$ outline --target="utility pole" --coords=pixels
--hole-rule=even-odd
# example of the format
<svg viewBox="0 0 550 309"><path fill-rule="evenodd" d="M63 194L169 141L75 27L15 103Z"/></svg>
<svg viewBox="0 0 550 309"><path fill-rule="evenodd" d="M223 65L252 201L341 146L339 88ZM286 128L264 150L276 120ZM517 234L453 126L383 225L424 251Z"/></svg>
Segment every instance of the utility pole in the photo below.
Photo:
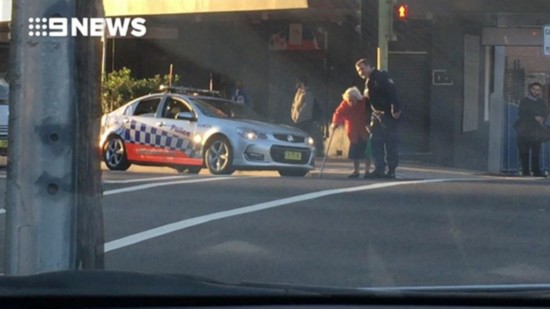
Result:
<svg viewBox="0 0 550 309"><path fill-rule="evenodd" d="M12 36L10 52L10 104L6 225L5 274L24 275L70 269L103 267L103 224L101 204L99 153L97 140L100 111L100 38L49 37L42 25L50 17L98 17L103 15L101 0L88 1L84 0L12 0ZM41 18L30 28L30 18ZM37 31L37 25L42 26L41 31Z"/></svg>
<svg viewBox="0 0 550 309"><path fill-rule="evenodd" d="M377 66L379 70L388 70L388 44L390 39L392 35L392 14L393 0L378 0L378 37L377 60Z"/></svg>

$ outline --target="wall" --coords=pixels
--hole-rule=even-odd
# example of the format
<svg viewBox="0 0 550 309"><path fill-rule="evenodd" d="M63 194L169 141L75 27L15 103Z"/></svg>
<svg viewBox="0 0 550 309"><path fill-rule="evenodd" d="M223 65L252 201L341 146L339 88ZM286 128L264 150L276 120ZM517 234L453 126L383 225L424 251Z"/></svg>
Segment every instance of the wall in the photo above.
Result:
<svg viewBox="0 0 550 309"><path fill-rule="evenodd" d="M485 64L485 47L480 45L478 78L479 82L477 97L477 101L478 123L477 130L467 132L463 132L462 127L462 116L459 123L459 129L456 133L454 154L455 159L454 166L461 168L470 168L482 170L487 170L488 164L489 123L484 121L484 114ZM460 20L463 29L462 40L456 40L464 46L464 35L471 35L478 36L481 44L481 37L482 23L478 22L474 19ZM460 103L460 115L463 115L464 103L464 96L463 94ZM462 47L462 59L464 68L464 47ZM464 76L462 86L464 90Z"/></svg>
<svg viewBox="0 0 550 309"><path fill-rule="evenodd" d="M174 64L174 73L181 76L183 85L208 89L211 72L216 78L215 89L219 89L220 83L231 83L241 78L254 108L273 122L291 124L290 109L297 79L304 75L308 77L311 90L320 104L324 114L317 131L313 133L319 143L327 133L325 125L329 122L336 107L341 101L341 95L347 87L355 85L362 90L364 82L356 74L354 64L357 59L365 56L358 33L355 29L356 23L350 19L345 19L339 22L331 22L313 19L303 21L295 18L259 21L252 21L242 14L232 14L212 20L205 18L199 21L185 17L164 17L148 21L152 27L177 28L179 38L162 40L116 39L114 66L110 58L106 67L119 69L125 66L131 68L137 77L148 77L157 74L167 74L170 64ZM300 23L321 25L328 33L328 49L321 51L269 51L268 40L273 29L296 22ZM110 42L109 53L112 47Z"/></svg>
<svg viewBox="0 0 550 309"><path fill-rule="evenodd" d="M138 77L147 77L157 74L163 75L168 73L170 64L174 64L174 73L180 75L182 85L200 88L209 88L210 74L214 74L217 90L223 83L229 88L234 81L242 80L253 105L259 112L266 113L267 109L265 95L267 91L266 81L267 75L267 40L263 33L262 25L253 25L238 19L228 22L196 22L182 21L177 19L162 26L177 27L178 39L150 40L135 40L119 39L116 43L115 69L119 69L124 66L131 67Z"/></svg>
<svg viewBox="0 0 550 309"><path fill-rule="evenodd" d="M443 165L466 168L486 170L488 157L488 123L483 121L484 59L483 47L480 48L480 83L478 98L478 127L476 131L463 132L464 86L464 34L481 35L481 25L471 20L465 20L458 17L437 20L432 29L432 69L445 69L454 85L441 86L431 85L431 146L435 162Z"/></svg>

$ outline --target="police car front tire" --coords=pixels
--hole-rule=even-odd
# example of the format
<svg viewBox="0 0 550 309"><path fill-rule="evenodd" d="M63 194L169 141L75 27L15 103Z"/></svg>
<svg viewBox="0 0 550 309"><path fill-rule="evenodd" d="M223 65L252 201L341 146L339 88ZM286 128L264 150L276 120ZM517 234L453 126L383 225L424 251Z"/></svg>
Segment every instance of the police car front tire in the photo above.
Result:
<svg viewBox="0 0 550 309"><path fill-rule="evenodd" d="M103 150L103 158L106 165L110 170L127 170L131 165L128 160L124 143L120 137L116 136L111 136L104 145Z"/></svg>
<svg viewBox="0 0 550 309"><path fill-rule="evenodd" d="M205 156L204 158L206 166L212 174L232 174L234 170L232 165L233 157L233 151L230 143L228 139L222 136L219 136L214 138L211 142L209 142L205 152Z"/></svg>

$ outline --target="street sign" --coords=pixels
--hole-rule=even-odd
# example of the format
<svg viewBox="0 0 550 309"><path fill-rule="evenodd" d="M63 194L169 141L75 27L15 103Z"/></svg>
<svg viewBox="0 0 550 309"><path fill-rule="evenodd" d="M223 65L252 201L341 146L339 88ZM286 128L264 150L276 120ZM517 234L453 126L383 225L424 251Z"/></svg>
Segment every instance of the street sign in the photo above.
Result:
<svg viewBox="0 0 550 309"><path fill-rule="evenodd" d="M545 25L543 29L544 37L544 55L549 56L550 56L550 25Z"/></svg>

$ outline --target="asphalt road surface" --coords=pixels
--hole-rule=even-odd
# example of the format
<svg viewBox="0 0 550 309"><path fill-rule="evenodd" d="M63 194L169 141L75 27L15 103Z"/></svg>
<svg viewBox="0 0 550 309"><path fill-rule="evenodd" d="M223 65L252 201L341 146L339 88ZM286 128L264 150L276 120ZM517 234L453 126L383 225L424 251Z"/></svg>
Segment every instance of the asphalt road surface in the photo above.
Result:
<svg viewBox="0 0 550 309"><path fill-rule="evenodd" d="M354 287L550 283L550 232L550 181L546 179L492 176L472 172L411 165L400 168L397 180L346 179L350 169L347 162L331 162L320 179L317 171L304 178L283 178L272 172L249 172L226 176L214 176L204 172L198 175L177 174L173 170L160 168L133 168L128 172L104 172L104 216L106 239L106 269L157 273L173 273L192 274L228 282L265 282L304 285ZM3 253L4 215L0 211L0 249ZM5 189L5 170L0 170L0 185Z"/></svg>

